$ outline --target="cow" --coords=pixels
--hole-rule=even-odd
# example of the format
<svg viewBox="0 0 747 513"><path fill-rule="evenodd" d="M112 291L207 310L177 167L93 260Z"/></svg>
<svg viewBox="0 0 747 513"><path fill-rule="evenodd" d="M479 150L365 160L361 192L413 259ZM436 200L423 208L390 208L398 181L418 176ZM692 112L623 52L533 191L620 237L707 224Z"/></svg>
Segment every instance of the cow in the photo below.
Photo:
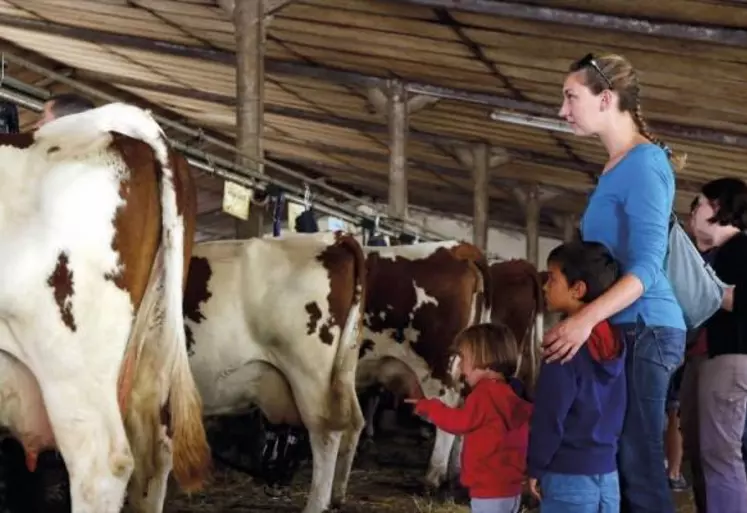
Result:
<svg viewBox="0 0 747 513"><path fill-rule="evenodd" d="M192 255L184 301L185 320L190 364L202 397L205 416L234 415L244 413L253 405L258 406L271 423L305 427L308 431L313 461L312 482L304 513L319 513L344 501L348 480L363 422L355 390L355 379L366 287L364 258L360 244L350 235L338 231L307 234L294 234L234 241L214 241L197 244Z"/></svg>
<svg viewBox="0 0 747 513"><path fill-rule="evenodd" d="M200 488L210 469L210 454L202 421L201 401L188 364L181 298L195 229L196 193L186 161L168 147L163 131L147 112L133 106L115 103L53 121L31 134L0 136L0 313L0 420L23 445L28 469L34 470L38 453L47 448L59 449L69 474L71 513L114 513L120 511L127 490L134 511L157 512L162 510L168 473L172 470L179 485L188 491Z"/></svg>
<svg viewBox="0 0 747 513"><path fill-rule="evenodd" d="M532 397L539 359L538 350L535 339L537 333L541 334L544 308L544 300L542 275L532 263L524 259L512 259L491 263L490 268L492 287L492 305L491 314L493 323L504 323L511 329L520 345L524 349L521 353L518 376L524 385L528 395Z"/></svg>
<svg viewBox="0 0 747 513"><path fill-rule="evenodd" d="M367 274L367 293L363 335L356 382L359 389L380 385L400 397L438 397L448 405L455 406L460 402L462 387L451 348L455 337L461 330L477 322L489 322L491 314L492 287L487 260L479 248L469 243L457 241L440 241L388 247L365 247ZM425 478L427 486L439 487L447 476L449 460L455 436L437 429L433 449Z"/></svg>

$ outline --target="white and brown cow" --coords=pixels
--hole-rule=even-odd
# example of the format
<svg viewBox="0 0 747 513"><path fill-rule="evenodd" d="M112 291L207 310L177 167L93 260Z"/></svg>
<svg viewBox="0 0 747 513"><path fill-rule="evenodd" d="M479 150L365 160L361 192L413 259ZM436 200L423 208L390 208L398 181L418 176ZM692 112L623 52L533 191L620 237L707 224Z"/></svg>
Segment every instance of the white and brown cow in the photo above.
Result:
<svg viewBox="0 0 747 513"><path fill-rule="evenodd" d="M462 385L453 366L452 347L455 336L463 329L475 323L490 321L492 292L487 259L477 246L460 241L442 241L390 247L366 247L367 283L366 311L357 380L358 389L365 389L378 383L397 396L414 396L436 397L453 406L459 403ZM438 487L446 477L454 436L438 429L426 476L426 483Z"/></svg>
<svg viewBox="0 0 747 513"><path fill-rule="evenodd" d="M32 135L0 136L0 353L0 420L24 446L28 467L33 468L40 449L57 448L63 456L69 475L72 513L114 513L120 511L130 477L135 471L130 493L137 511L161 511L171 458L176 479L184 488L198 488L209 467L209 453L201 416L201 402L190 371L185 344L182 308L183 283L194 231L195 201L194 187L185 160L169 150L161 129L144 110L119 103L52 121Z"/></svg>
<svg viewBox="0 0 747 513"><path fill-rule="evenodd" d="M343 500L363 421L355 390L355 377L365 296L365 264L361 247L352 236L337 231L312 234L292 234L271 238L209 242L196 245L191 262L185 297L185 313L191 366L203 399L205 415L233 415L245 412L256 404L273 424L303 425L308 429L313 460L313 473L310 493L304 513L318 513Z"/></svg>

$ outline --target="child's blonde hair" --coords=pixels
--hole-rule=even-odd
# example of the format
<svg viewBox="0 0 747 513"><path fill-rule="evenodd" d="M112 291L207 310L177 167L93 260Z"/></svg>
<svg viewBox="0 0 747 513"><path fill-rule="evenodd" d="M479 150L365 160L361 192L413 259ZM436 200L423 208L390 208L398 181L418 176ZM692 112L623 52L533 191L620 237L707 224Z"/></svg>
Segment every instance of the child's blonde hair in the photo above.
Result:
<svg viewBox="0 0 747 513"><path fill-rule="evenodd" d="M515 336L505 323L484 323L467 327L456 336L454 346L457 352L461 354L468 352L472 357L474 367L481 369L490 369L503 374L506 379L513 377L516 373L518 361L518 346Z"/></svg>

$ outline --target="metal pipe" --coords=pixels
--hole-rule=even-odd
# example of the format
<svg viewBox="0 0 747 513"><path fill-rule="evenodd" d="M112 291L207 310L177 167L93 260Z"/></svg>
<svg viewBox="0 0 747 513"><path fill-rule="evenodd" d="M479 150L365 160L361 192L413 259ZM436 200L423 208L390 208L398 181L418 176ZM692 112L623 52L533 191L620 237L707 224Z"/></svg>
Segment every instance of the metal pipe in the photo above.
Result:
<svg viewBox="0 0 747 513"><path fill-rule="evenodd" d="M735 28L664 22L654 22L646 19L611 15L578 10L573 10L497 0L404 0L405 3L434 8L446 8L481 14L485 14L510 18L578 26L652 36L663 37L741 47L747 47L747 30Z"/></svg>
<svg viewBox="0 0 747 513"><path fill-rule="evenodd" d="M176 149L193 158L186 157L188 162L198 168L225 179L230 180L248 187L264 189L267 184L272 183L298 197L303 197L303 189L287 182L261 174L253 170L239 167L235 163L201 150L194 149L176 140L169 140L170 144ZM373 221L372 217L356 211L352 208L343 207L333 200L318 198L314 203L334 205L334 207L324 206L324 211L331 215L345 219L357 225L358 220L367 219ZM43 102L39 100L30 98L14 91L9 90L5 87L0 87L0 98L7 100L33 111L40 112L43 107ZM413 236L417 236L424 240L443 240L448 237L431 230L420 230L399 229L395 231L387 227L387 221L385 217L380 223L381 229L386 231L390 236L400 232ZM376 210L375 204L372 208Z"/></svg>
<svg viewBox="0 0 747 513"><path fill-rule="evenodd" d="M198 161L192 158L187 158L189 164L208 173L213 174L221 178L249 187L256 187L256 185L248 178L216 166L211 166L206 163ZM358 224L358 219L363 215L359 214L355 216L342 212L337 208L330 207L323 203L316 201L314 203L314 209L322 213L333 216L353 224ZM304 198L303 193L286 193L285 198L299 204L304 204ZM397 236L398 233L385 227L380 227L379 231L386 235Z"/></svg>
<svg viewBox="0 0 747 513"><path fill-rule="evenodd" d="M279 171L300 181L309 181L306 176L291 169L266 159L257 159L244 153L239 153L234 146L207 135L201 131L187 126L183 124L152 113L154 118L163 126L167 126L193 137L200 138L218 147L223 148L254 162L263 164L268 167ZM103 99L110 102L122 102L119 98L101 91L95 88L71 78L43 67L25 59L9 53L4 53L5 59L27 69L49 77L59 82L79 90L89 95ZM376 206L342 190L324 183L320 183L315 186L351 201L359 203L374 209ZM423 233L430 233L437 236L441 235L426 229L424 226L405 220L402 227L411 227Z"/></svg>
<svg viewBox="0 0 747 513"><path fill-rule="evenodd" d="M46 100L51 94L45 90L22 81L6 75L0 82L0 85L4 85L12 88L20 92Z"/></svg>
<svg viewBox="0 0 747 513"><path fill-rule="evenodd" d="M29 98L19 93L10 90L4 86L0 86L0 98L12 102L25 108L37 112L41 112L43 108L43 102L39 100Z"/></svg>

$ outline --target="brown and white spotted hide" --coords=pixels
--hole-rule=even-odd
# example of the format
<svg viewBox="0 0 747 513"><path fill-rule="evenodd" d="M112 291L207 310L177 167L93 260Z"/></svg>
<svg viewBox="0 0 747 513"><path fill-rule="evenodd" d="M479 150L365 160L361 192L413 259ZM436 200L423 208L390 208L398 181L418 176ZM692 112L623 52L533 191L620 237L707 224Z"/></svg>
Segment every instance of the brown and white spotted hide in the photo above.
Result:
<svg viewBox="0 0 747 513"><path fill-rule="evenodd" d="M191 263L184 304L190 363L202 397L206 415L233 415L246 412L251 405L258 405L272 424L304 425L308 431L313 460L312 484L304 513L322 513L332 502L342 503L363 420L355 391L355 379L365 295L365 260L360 246L352 236L338 231L308 234L289 234L278 237L201 243L195 247Z"/></svg>
<svg viewBox="0 0 747 513"><path fill-rule="evenodd" d="M401 397L437 397L453 407L460 402L461 383L454 367L452 347L456 334L474 323L489 322L491 305L490 276L485 255L475 246L458 240L391 247L366 247L368 283L364 329L357 380L358 389L365 389L376 384L382 385ZM445 478L454 436L436 429L436 438L426 477L428 484L438 487Z"/></svg>
<svg viewBox="0 0 747 513"><path fill-rule="evenodd" d="M193 237L196 206L194 184L185 159L170 149L163 133L149 114L133 106L112 104L52 121L32 135L0 136L0 261L0 370L0 420L23 445L28 468L34 469L37 454L45 449L59 449L69 473L72 513L112 513L120 511L128 482L134 511L160 513L168 476L173 468L177 482L185 488L198 488L209 467L210 456L202 423L200 400L190 372L184 341L181 296Z"/></svg>
<svg viewBox="0 0 747 513"><path fill-rule="evenodd" d="M535 340L535 333L541 333L541 321L543 317L544 305L541 276L533 264L523 259L514 259L491 264L490 269L493 299L492 304L492 321L496 323L504 323L511 329L520 347L521 359L518 374L528 393L532 395L539 359L538 347Z"/></svg>

